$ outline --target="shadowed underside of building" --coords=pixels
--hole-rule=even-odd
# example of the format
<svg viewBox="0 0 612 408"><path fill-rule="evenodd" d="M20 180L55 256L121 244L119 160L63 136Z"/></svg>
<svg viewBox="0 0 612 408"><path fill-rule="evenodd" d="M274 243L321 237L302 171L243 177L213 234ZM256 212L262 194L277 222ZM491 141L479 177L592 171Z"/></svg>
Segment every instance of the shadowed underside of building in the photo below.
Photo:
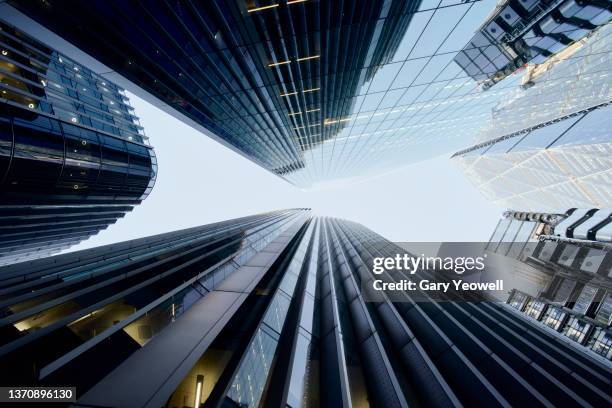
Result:
<svg viewBox="0 0 612 408"><path fill-rule="evenodd" d="M0 364L11 369L2 371L2 384L76 385L79 406L133 407L138 406L335 406L608 406L610 398L611 365L564 342L505 305L483 301L469 302L415 300L409 292L398 292L392 299L380 294L372 302L363 289L371 286L371 257L393 256L402 250L361 225L338 219L312 217L309 210L299 209L271 212L0 268ZM377 277L390 282L405 277L384 274ZM425 271L412 279L428 279Z"/></svg>

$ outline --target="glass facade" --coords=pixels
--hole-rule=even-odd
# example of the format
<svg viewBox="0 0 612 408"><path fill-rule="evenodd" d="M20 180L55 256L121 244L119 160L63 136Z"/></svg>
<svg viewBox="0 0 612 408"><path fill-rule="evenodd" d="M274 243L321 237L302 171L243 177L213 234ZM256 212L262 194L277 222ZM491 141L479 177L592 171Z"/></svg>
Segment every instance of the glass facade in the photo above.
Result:
<svg viewBox="0 0 612 408"><path fill-rule="evenodd" d="M0 217L0 265L45 256L69 247L98 232L122 217L149 194L154 184L157 168L155 155L122 89L6 23L0 21Z"/></svg>
<svg viewBox="0 0 612 408"><path fill-rule="evenodd" d="M489 142L484 146L475 146L472 151L455 154L454 158L467 176L485 196L502 207L532 211L556 211L570 207L601 208L612 201L612 146L609 135L612 130L610 121L601 118L609 118L612 113L612 105L602 105L594 109L561 119L551 124L518 133Z"/></svg>
<svg viewBox="0 0 612 408"><path fill-rule="evenodd" d="M290 304L295 294L298 281L302 272L306 274L308 269L304 268L306 253L313 235L314 226L312 223L306 232L289 264L256 332L248 347L245 358L242 362L227 394L227 398L233 401L239 406L258 406L260 401L271 366L273 358L278 348L280 335L288 314Z"/></svg>
<svg viewBox="0 0 612 408"><path fill-rule="evenodd" d="M561 215L553 214L545 214L507 211L499 221L489 240L485 248L487 251L519 260L523 260L533 254L538 245L538 239L540 235L552 233L552 222L561 218Z"/></svg>
<svg viewBox="0 0 612 408"><path fill-rule="evenodd" d="M305 208L267 213L208 225L0 268L0 333L0 361L4 384L76 385L80 392L75 406L144 406L189 407L212 406L242 407L273 406L436 406L565 405L570 401L604 406L610 398L607 382L612 369L603 358L609 355L610 337L601 325L569 319L571 312L529 301L529 295L515 293L509 302L565 332L554 334L509 307L477 296L471 301L432 298L428 293L397 292L392 298L385 293L372 299L366 292L374 277L390 284L406 278L402 271L372 275L371 268L373 257L392 257L405 251L366 228L350 221L314 216ZM423 270L410 278L417 280L434 278L432 272ZM582 342L583 352L571 345L571 338ZM537 392L530 384L538 380ZM601 292L595 296L603 304Z"/></svg>
<svg viewBox="0 0 612 408"><path fill-rule="evenodd" d="M527 129L539 126L608 102L612 99L610 72L611 60L610 52L612 45L611 36L612 26L608 24L591 33L571 55L542 67L542 72L532 80L532 86L526 89L520 88L515 89L493 109L491 120L482 130L477 137L477 142L484 142ZM539 106L533 110L532 106Z"/></svg>
<svg viewBox="0 0 612 408"><path fill-rule="evenodd" d="M519 76L509 76L499 86L484 92L477 80L467 75L453 59L495 7L495 0L405 1L362 0L345 4L314 0L281 2L218 0L200 4L165 1L153 9L139 3L124 4L118 1L64 4L9 1L12 6L89 54L131 82L124 85L136 93L140 88L155 98L155 104L172 113L283 178L301 187L331 180L362 178L460 149L470 142L491 118L493 108L510 97L520 84Z"/></svg>
<svg viewBox="0 0 612 408"><path fill-rule="evenodd" d="M3 371L1 383L32 383L38 381L77 381L85 387L101 375L102 371L111 369L139 349L145 346L161 332L183 316L196 303L207 296L288 228L307 213L303 210L288 210L241 218L155 236L3 267L1 273L2 296L0 302L2 334L0 338L0 360L3 367L16 366L16 371ZM97 366L85 376L78 367Z"/></svg>
<svg viewBox="0 0 612 408"><path fill-rule="evenodd" d="M538 64L547 61L551 56L561 53L573 44L588 35L593 30L609 22L612 16L605 2L596 1L516 0L506 0L498 3L497 7L467 44L454 59L470 77L483 82L484 86L488 88L527 64Z"/></svg>
<svg viewBox="0 0 612 408"><path fill-rule="evenodd" d="M574 54L547 67L529 88L514 91L494 108L490 121L482 129L477 138L480 143L455 153L453 157L467 176L482 192L486 197L503 207L531 211L554 211L574 207L590 207L605 208L612 200L612 173L610 133L610 122L612 94L610 68L610 54L612 26L608 23L591 34Z"/></svg>

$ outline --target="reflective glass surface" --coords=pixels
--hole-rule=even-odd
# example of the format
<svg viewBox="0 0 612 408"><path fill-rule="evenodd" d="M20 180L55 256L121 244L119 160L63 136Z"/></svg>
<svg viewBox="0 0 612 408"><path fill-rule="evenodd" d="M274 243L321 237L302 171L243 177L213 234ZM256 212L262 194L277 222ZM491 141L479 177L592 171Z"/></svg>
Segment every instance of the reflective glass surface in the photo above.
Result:
<svg viewBox="0 0 612 408"><path fill-rule="evenodd" d="M123 90L114 84L0 19L0 215L9 234L0 234L0 265L49 255L87 238L115 222L148 196L155 182L157 171L156 157ZM90 210L88 217L79 209Z"/></svg>

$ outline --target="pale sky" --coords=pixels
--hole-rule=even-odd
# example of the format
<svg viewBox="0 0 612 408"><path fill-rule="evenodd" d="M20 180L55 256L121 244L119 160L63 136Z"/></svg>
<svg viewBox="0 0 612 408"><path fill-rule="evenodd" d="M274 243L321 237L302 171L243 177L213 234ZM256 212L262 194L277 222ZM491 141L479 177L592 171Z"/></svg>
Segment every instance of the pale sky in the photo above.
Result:
<svg viewBox="0 0 612 408"><path fill-rule="evenodd" d="M71 249L78 250L277 209L296 207L311 207L317 214L339 217L358 222L393 241L433 242L446 241L487 241L503 210L487 200L464 176L448 155L408 166L392 173L349 185L339 183L312 191L302 191L236 153L133 95L129 94L131 102L157 154L159 169L156 185L148 198L114 225Z"/></svg>

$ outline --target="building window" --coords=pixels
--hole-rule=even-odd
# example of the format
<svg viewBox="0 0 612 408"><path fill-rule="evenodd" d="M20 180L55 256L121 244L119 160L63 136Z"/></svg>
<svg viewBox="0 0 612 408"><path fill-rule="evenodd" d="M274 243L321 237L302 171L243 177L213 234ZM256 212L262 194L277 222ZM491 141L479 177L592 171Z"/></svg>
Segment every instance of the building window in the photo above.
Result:
<svg viewBox="0 0 612 408"><path fill-rule="evenodd" d="M535 319L539 319L545 306L545 302L539 301L533 299L528 302L528 303L525 309L524 313L529 316Z"/></svg>
<svg viewBox="0 0 612 408"><path fill-rule="evenodd" d="M569 318L568 323L565 327L563 331L564 334L571 339L579 343L583 343L586 335L591 327L592 325L574 316Z"/></svg>
<svg viewBox="0 0 612 408"><path fill-rule="evenodd" d="M508 301L509 305L516 309L521 310L522 306L527 298L527 295L523 293L516 291L515 291L513 295Z"/></svg>
<svg viewBox="0 0 612 408"><path fill-rule="evenodd" d="M608 359L612 360L612 334L607 333L605 329L601 327L597 327L589 343L589 347L595 352L603 356Z"/></svg>
<svg viewBox="0 0 612 408"><path fill-rule="evenodd" d="M562 311L556 307L550 307L546 312L543 320L543 323L552 328L558 330L564 317L566 313Z"/></svg>

